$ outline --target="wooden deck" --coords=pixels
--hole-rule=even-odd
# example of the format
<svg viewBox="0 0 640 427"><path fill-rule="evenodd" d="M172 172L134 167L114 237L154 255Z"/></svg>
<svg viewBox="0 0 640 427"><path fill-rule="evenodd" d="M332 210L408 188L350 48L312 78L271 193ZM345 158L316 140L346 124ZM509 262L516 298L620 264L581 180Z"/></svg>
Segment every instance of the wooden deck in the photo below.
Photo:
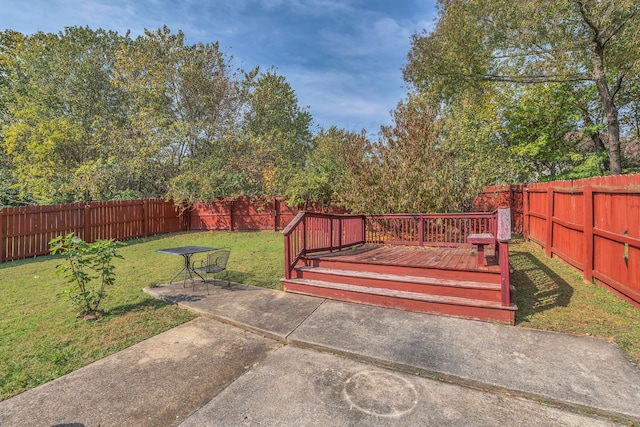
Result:
<svg viewBox="0 0 640 427"><path fill-rule="evenodd" d="M478 267L476 251L474 247L418 247L384 246L367 245L337 252L309 256L306 260L315 260L322 259L327 260L338 259L342 262L365 264L373 264L408 267L450 270L477 271L491 271L499 274L500 270L492 250L488 250L486 254L486 267Z"/></svg>
<svg viewBox="0 0 640 427"><path fill-rule="evenodd" d="M480 320L514 324L516 307L512 305L505 307L501 304L501 272L492 250L486 252L486 266L478 266L476 249L471 247L417 247L365 245L345 250L311 255L302 258L296 267L291 278L283 280L283 289L287 291L346 301L376 305L412 311L418 311Z"/></svg>

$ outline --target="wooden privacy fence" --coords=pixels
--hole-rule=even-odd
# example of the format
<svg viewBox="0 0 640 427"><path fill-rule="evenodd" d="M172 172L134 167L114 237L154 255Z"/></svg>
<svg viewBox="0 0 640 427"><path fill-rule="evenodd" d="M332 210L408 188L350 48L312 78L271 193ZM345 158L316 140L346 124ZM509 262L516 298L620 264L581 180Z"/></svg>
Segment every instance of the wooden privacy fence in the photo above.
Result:
<svg viewBox="0 0 640 427"><path fill-rule="evenodd" d="M110 239L125 240L158 234L185 230L187 227L178 209L173 202L159 199L100 202L66 204L42 206L13 207L0 209L0 262L42 255L49 253L49 241L56 236L74 233L85 241L92 242L99 239Z"/></svg>
<svg viewBox="0 0 640 427"><path fill-rule="evenodd" d="M219 200L212 203L199 203L184 211L175 205L173 201L158 199L81 203L44 206L12 207L0 209L0 262L48 254L50 240L54 237L72 232L90 243L98 239L109 239L126 240L158 234L192 230L281 230L296 216L297 209L290 207L275 197L256 198L241 198L233 201ZM324 210L320 204L308 204L306 210ZM329 207L330 212L345 212L341 208Z"/></svg>
<svg viewBox="0 0 640 427"><path fill-rule="evenodd" d="M289 207L285 201L280 200L276 197L257 197L251 198L247 197L234 200L218 200L214 202L193 204L189 212L189 230L226 230L230 231L249 230L282 230L291 222L299 211L298 207ZM345 209L334 206L324 207L319 203L308 203L303 209L307 211L335 213L346 213Z"/></svg>
<svg viewBox="0 0 640 427"><path fill-rule="evenodd" d="M586 282L593 281L640 308L640 175L624 175L622 176L599 177L573 181L560 181L530 184L516 187L493 187L485 190L485 201L489 199L486 195L493 193L494 200L504 201L505 194L521 192L522 212L518 212L518 203L512 204L512 217L520 214L521 230L526 238L542 246L549 257L556 256L582 272Z"/></svg>

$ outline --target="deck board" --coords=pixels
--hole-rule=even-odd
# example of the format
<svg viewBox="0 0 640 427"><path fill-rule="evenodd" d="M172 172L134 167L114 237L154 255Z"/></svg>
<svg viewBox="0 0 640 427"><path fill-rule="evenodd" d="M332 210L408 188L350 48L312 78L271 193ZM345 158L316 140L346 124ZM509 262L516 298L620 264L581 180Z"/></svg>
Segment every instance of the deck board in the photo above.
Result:
<svg viewBox="0 0 640 427"><path fill-rule="evenodd" d="M480 270L499 271L499 267L495 263L492 252L488 253L487 266L478 268L476 251L471 247L407 247L375 246L371 245L325 254L310 255L308 258L326 258L333 259L338 258L342 261L366 264L379 264L410 267L447 269L452 270L465 270L469 271Z"/></svg>

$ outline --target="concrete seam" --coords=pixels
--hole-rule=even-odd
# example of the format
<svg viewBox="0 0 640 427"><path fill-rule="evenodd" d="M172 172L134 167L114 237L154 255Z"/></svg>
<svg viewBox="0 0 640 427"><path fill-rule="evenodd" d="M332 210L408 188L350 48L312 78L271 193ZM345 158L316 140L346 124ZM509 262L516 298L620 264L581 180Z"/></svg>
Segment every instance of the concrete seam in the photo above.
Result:
<svg viewBox="0 0 640 427"><path fill-rule="evenodd" d="M327 300L326 298L323 298L321 303L298 323L285 337L285 344L289 345L289 338L299 327L317 311Z"/></svg>

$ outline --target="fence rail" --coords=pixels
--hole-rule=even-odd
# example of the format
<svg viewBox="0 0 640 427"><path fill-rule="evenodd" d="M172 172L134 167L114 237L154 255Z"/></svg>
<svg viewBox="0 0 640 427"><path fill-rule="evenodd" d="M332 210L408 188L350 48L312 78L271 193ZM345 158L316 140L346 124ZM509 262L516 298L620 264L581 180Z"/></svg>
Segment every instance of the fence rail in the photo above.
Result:
<svg viewBox="0 0 640 427"><path fill-rule="evenodd" d="M92 242L99 239L110 239L125 240L157 234L186 230L186 225L178 209L173 202L159 199L82 203L41 206L13 207L0 209L0 262L49 254L49 241L56 236L74 233L85 241Z"/></svg>

